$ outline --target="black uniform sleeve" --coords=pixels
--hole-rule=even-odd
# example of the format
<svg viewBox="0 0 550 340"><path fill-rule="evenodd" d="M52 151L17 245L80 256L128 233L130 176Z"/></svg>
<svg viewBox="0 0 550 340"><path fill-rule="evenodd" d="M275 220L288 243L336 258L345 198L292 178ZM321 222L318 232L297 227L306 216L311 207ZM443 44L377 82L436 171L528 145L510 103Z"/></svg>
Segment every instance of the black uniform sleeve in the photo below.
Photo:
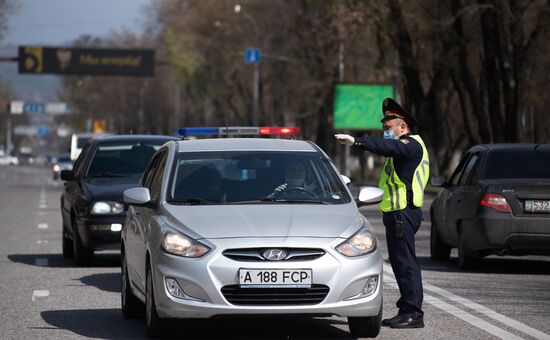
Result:
<svg viewBox="0 0 550 340"><path fill-rule="evenodd" d="M379 155L387 157L402 158L412 158L419 154L422 154L422 148L419 142L409 136L404 136L397 140L391 140L375 137L368 137L356 138L355 144L365 150L367 150Z"/></svg>

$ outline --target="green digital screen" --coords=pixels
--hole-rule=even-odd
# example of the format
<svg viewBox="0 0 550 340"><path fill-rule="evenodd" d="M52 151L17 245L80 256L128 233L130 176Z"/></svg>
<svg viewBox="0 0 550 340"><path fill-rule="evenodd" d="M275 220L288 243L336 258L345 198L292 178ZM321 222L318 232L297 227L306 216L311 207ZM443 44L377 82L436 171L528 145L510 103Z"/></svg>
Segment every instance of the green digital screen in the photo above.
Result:
<svg viewBox="0 0 550 340"><path fill-rule="evenodd" d="M381 125L380 121L383 115L381 110L383 99L394 96L394 90L392 85L347 84L335 84L334 89L333 122L334 129L381 129Z"/></svg>

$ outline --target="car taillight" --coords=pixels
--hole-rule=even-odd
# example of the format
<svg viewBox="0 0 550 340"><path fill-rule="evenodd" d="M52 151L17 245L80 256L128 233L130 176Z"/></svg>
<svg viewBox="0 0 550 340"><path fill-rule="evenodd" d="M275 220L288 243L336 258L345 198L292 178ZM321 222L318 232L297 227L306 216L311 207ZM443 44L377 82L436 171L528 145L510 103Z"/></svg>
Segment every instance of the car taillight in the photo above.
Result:
<svg viewBox="0 0 550 340"><path fill-rule="evenodd" d="M481 206L488 207L500 212L512 212L510 207L505 197L499 194L485 193L482 197L480 203Z"/></svg>

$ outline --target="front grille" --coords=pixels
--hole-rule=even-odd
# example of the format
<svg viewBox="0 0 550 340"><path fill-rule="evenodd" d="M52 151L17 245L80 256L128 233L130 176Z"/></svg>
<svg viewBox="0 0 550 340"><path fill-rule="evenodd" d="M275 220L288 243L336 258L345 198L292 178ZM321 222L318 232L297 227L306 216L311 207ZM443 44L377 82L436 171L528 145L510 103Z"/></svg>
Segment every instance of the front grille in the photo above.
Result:
<svg viewBox="0 0 550 340"><path fill-rule="evenodd" d="M231 259L241 261L269 261L262 256L263 252L269 249L276 249L274 248L243 248L239 249L229 249L224 251L223 255ZM299 248L275 248L283 250L288 254L285 259L280 261L300 261L313 260L318 258L324 255L325 251L321 249Z"/></svg>
<svg viewBox="0 0 550 340"><path fill-rule="evenodd" d="M229 303L236 305L312 305L320 303L325 299L329 291L329 287L325 285L315 284L308 288L242 288L238 285L230 285L222 287L221 292Z"/></svg>

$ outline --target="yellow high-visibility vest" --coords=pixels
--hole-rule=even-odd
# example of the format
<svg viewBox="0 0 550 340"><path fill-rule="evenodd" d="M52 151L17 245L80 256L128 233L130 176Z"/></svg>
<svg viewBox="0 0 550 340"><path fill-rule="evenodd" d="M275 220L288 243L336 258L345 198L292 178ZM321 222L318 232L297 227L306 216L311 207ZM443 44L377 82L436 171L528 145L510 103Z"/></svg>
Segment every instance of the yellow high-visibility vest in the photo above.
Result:
<svg viewBox="0 0 550 340"><path fill-rule="evenodd" d="M384 192L383 198L380 204L380 210L383 212L397 211L405 209L407 205L407 190L405 185L398 176L395 170L393 158L388 156L381 171L379 182L379 186ZM423 141L418 135L411 135L409 136L419 142L422 148L423 155L421 160L414 172L412 180L413 206L420 208L423 204L424 190L428 181L429 175L429 158L427 150Z"/></svg>

